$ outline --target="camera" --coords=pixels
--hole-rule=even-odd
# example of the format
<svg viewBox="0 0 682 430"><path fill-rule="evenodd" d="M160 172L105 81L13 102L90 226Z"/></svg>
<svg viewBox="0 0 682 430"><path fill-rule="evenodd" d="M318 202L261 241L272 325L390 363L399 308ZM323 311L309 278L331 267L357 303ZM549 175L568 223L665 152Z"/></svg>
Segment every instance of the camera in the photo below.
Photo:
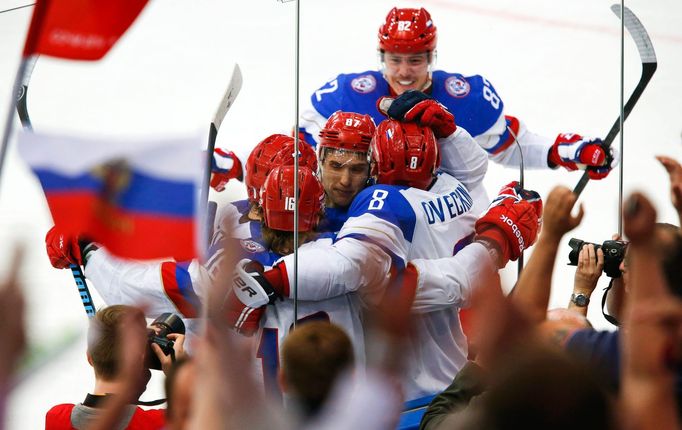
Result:
<svg viewBox="0 0 682 430"><path fill-rule="evenodd" d="M627 247L627 241L607 240L602 245L594 244L595 250L601 248L604 255L604 266L603 271L609 278L618 278L622 275L619 267L624 258ZM583 246L591 243L572 237L569 241L569 246L571 250L568 255L569 259L568 265L577 266L580 252Z"/></svg>
<svg viewBox="0 0 682 430"><path fill-rule="evenodd" d="M163 313L156 318L148 327L148 338L147 367L151 369L161 370L161 364L159 359L151 348L151 344L157 344L166 355L171 355L174 359L174 342L166 337L172 333L185 334L185 326L182 320L178 315L171 313Z"/></svg>

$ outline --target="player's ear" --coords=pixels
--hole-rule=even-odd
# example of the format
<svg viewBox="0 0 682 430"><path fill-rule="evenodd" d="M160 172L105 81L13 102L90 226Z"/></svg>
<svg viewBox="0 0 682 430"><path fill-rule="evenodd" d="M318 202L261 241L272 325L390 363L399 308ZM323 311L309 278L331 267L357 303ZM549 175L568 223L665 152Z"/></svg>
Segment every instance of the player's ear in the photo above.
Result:
<svg viewBox="0 0 682 430"><path fill-rule="evenodd" d="M93 360L90 354L88 353L86 353L87 360L90 366L94 367L93 364Z"/></svg>

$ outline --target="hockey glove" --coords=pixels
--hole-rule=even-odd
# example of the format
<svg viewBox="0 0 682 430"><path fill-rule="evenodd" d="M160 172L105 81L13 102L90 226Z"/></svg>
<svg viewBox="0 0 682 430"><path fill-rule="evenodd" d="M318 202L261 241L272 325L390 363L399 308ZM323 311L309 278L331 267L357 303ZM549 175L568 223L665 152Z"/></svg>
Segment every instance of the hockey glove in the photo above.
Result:
<svg viewBox="0 0 682 430"><path fill-rule="evenodd" d="M548 163L551 168L560 165L570 171L581 169L586 169L591 179L600 179L606 176L612 168L616 166L618 157L614 147L605 148L601 139L597 138L586 138L576 134L559 134L555 142L548 153Z"/></svg>
<svg viewBox="0 0 682 430"><path fill-rule="evenodd" d="M520 185L518 181L513 181L501 188L499 193L490 206L499 200L510 197L517 201L524 200L528 202L533 206L540 221L541 221L543 210L543 203L539 194L535 191L523 189Z"/></svg>
<svg viewBox="0 0 682 430"><path fill-rule="evenodd" d="M540 217L537 211L542 212L542 204L538 194L532 191L523 190L519 195L502 194L493 201L488 209L476 223L475 227L476 235L476 240L484 240L494 243L498 248L501 254L501 265L504 266L510 260L515 261L524 250L531 246L536 240L540 224ZM516 188L507 186L503 188L502 193L506 193ZM522 193L532 198L528 200L521 197Z"/></svg>
<svg viewBox="0 0 682 430"><path fill-rule="evenodd" d="M414 90L410 90L395 98L386 111L386 113L389 117L400 121L415 122L424 127L429 127L437 138L444 138L453 134L456 130L456 126L454 116L447 109L447 108L429 96L419 91ZM380 99L379 105L381 108L382 104Z"/></svg>
<svg viewBox="0 0 682 430"><path fill-rule="evenodd" d="M237 265L233 279L233 290L237 298L245 305L249 307L256 308L272 303L278 298L282 296L281 292L276 291L276 290L264 273L264 268L260 263L246 259L242 259Z"/></svg>
<svg viewBox="0 0 682 430"><path fill-rule="evenodd" d="M225 302L225 315L228 323L232 329L239 333L249 337L258 331L260 325L260 321L265 311L265 307L254 308L244 305L236 296L233 292L230 292Z"/></svg>
<svg viewBox="0 0 682 430"><path fill-rule="evenodd" d="M211 177L210 186L215 190L219 192L223 191L230 179L236 178L241 182L243 179L243 171L241 162L235 154L231 151L227 151L220 148L215 148L212 159L211 168Z"/></svg>
<svg viewBox="0 0 682 430"><path fill-rule="evenodd" d="M60 269L69 268L70 264L83 265L80 247L78 242L77 237L67 235L60 231L57 226L53 226L47 233L45 238L47 254L53 267Z"/></svg>

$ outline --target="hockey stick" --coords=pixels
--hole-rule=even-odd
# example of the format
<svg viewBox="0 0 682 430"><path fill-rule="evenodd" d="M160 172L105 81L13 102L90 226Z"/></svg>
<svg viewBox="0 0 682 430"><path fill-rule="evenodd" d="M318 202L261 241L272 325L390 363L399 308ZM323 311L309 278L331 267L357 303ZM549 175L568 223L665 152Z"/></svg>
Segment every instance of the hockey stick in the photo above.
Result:
<svg viewBox="0 0 682 430"><path fill-rule="evenodd" d="M642 70L640 80L624 106L623 111L623 121L627 118L642 94L655 72L657 67L657 62L654 49L648 34L638 18L633 14L631 10L626 7L622 10L623 22L625 27L637 46L642 64ZM606 148L610 147L617 134L620 132L620 115L611 128L603 142ZM590 179L588 173L584 171L583 175L575 187L573 191L576 196L580 195ZM621 6L617 4L611 5L611 9L619 18L621 15Z"/></svg>
<svg viewBox="0 0 682 430"><path fill-rule="evenodd" d="M27 61L26 71L23 77L16 105L17 110L22 126L26 130L32 130L32 126L27 107L27 98L29 82L38 57L33 55ZM81 298L85 311L89 318L93 318L96 312L92 298L87 285L85 276L80 266L75 264L71 264L70 268Z"/></svg>
<svg viewBox="0 0 682 430"><path fill-rule="evenodd" d="M212 159L218 132L226 114L233 104L242 87L242 75L239 65L235 64L229 84L220 102L210 125L207 149L207 159L202 186L200 203L203 209L202 213L207 213L206 207L208 199L209 188L212 166ZM207 221L204 235L207 244L210 240L212 227L212 223Z"/></svg>
<svg viewBox="0 0 682 430"><path fill-rule="evenodd" d="M520 156L519 175L519 184L523 190L525 187L525 178L524 176L525 170L523 152L523 150L518 140L516 135L511 128L512 127L507 126L507 129L514 140L515 143L518 148ZM521 275L524 265L524 253L522 250L517 262L517 282Z"/></svg>

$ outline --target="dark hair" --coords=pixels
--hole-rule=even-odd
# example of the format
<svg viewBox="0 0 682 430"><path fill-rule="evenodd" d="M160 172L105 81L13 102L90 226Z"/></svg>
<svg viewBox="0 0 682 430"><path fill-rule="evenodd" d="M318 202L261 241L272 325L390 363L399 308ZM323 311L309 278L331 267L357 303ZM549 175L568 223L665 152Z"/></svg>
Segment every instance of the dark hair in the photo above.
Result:
<svg viewBox="0 0 682 430"><path fill-rule="evenodd" d="M339 374L354 363L354 355L351 342L347 334L338 326L328 322L320 321L302 323L287 336L282 347L282 370L284 378L306 413L311 415L316 413L327 398Z"/></svg>

